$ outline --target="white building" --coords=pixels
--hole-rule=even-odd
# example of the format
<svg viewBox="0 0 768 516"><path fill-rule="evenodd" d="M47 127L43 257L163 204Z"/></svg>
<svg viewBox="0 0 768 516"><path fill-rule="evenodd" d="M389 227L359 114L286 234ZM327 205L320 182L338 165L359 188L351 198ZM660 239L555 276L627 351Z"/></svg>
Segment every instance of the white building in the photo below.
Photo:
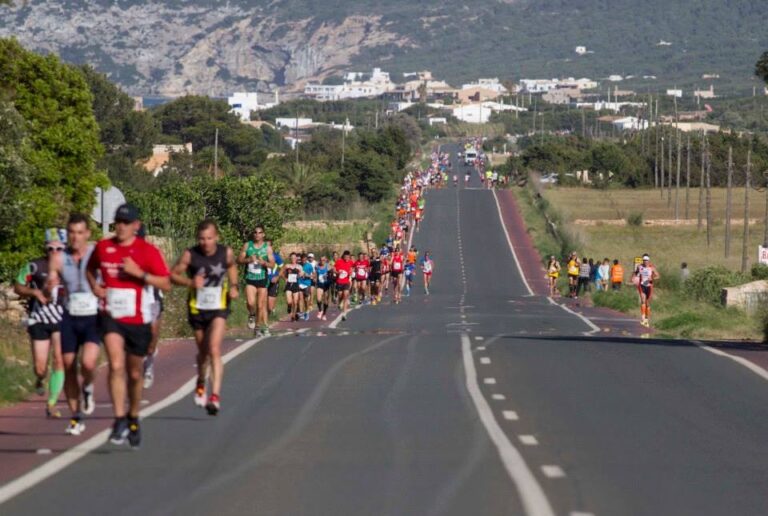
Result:
<svg viewBox="0 0 768 516"><path fill-rule="evenodd" d="M615 120L611 123L620 130L639 130L648 128L648 121L639 119L638 117L626 117Z"/></svg>
<svg viewBox="0 0 768 516"><path fill-rule="evenodd" d="M310 118L298 118L295 117L291 118L276 118L276 125L278 128L285 127L291 129L301 128L305 128L314 126L313 120Z"/></svg>
<svg viewBox="0 0 768 516"><path fill-rule="evenodd" d="M569 78L544 80L540 79L524 79L520 80L518 89L522 92L531 93L546 93L556 88L567 88L588 89L593 89L599 87L596 81L586 78L576 79L570 76Z"/></svg>
<svg viewBox="0 0 768 516"><path fill-rule="evenodd" d="M706 90L694 90L694 97L704 99L709 99L716 98L713 85L709 85L711 86Z"/></svg>
<svg viewBox="0 0 768 516"><path fill-rule="evenodd" d="M623 81L624 78L620 75L616 74L613 74L607 77L607 79L608 81L615 82Z"/></svg>
<svg viewBox="0 0 768 516"><path fill-rule="evenodd" d="M624 107L645 107L647 104L640 102L611 102L599 101L592 103L576 103L576 107L581 108L591 108L597 111L608 110L618 112Z"/></svg>
<svg viewBox="0 0 768 516"><path fill-rule="evenodd" d="M228 97L228 103L232 111L240 117L241 121L249 121L251 116L251 111L258 111L264 109L268 109L279 104L279 93L275 90L274 97L274 102L270 102L262 104L259 103L258 92L235 92L232 96Z"/></svg>
<svg viewBox="0 0 768 516"><path fill-rule="evenodd" d="M352 80L345 80L344 84L340 85L325 85L314 83L308 83L305 87L304 94L308 97L323 101L372 97L376 97L394 89L395 85L391 80L388 72L384 72L379 68L374 68L369 79L364 81ZM345 74L345 78L360 78L364 75L353 71L352 73Z"/></svg>
<svg viewBox="0 0 768 516"><path fill-rule="evenodd" d="M494 91L500 94L504 94L508 93L507 88L502 85L498 78L481 78L476 82L463 84L460 89L465 90L479 87L485 89Z"/></svg>
<svg viewBox="0 0 768 516"><path fill-rule="evenodd" d="M683 93L682 89L667 89L666 91L666 95L669 96L678 98L682 98L683 94Z"/></svg>
<svg viewBox="0 0 768 516"><path fill-rule="evenodd" d="M575 53L579 55L583 55L587 54L587 48L584 46L576 46L574 50Z"/></svg>
<svg viewBox="0 0 768 516"><path fill-rule="evenodd" d="M462 122L483 124L488 122L492 113L490 108L478 103L479 104L468 104L454 107L452 110L453 116L462 121Z"/></svg>

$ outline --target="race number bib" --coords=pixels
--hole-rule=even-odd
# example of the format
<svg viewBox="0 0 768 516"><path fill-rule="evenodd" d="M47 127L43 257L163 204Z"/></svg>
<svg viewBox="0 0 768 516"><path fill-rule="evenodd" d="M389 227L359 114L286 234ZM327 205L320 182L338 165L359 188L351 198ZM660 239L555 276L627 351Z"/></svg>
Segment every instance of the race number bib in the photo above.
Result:
<svg viewBox="0 0 768 516"><path fill-rule="evenodd" d="M250 274L255 275L260 277L262 274L263 269L261 265L262 264L254 263L249 263L247 267L247 272Z"/></svg>
<svg viewBox="0 0 768 516"><path fill-rule="evenodd" d="M212 287L202 287L196 289L196 303L198 310L213 310L222 309L222 286L214 286Z"/></svg>
<svg viewBox="0 0 768 516"><path fill-rule="evenodd" d="M295 273L289 273L287 278L287 282L290 283L296 283L297 281L298 275Z"/></svg>
<svg viewBox="0 0 768 516"><path fill-rule="evenodd" d="M402 268L402 263L398 262L394 262L393 265L393 270L398 271L400 271Z"/></svg>
<svg viewBox="0 0 768 516"><path fill-rule="evenodd" d="M432 271L432 267L431 263L427 262L425 262L424 265L424 272L429 273Z"/></svg>
<svg viewBox="0 0 768 516"><path fill-rule="evenodd" d="M357 273L358 277L365 277L366 275L366 269L362 267L360 267L357 269Z"/></svg>
<svg viewBox="0 0 768 516"><path fill-rule="evenodd" d="M340 270L338 274L338 278L341 279L345 279L349 276L348 275L347 271L344 270Z"/></svg>
<svg viewBox="0 0 768 516"><path fill-rule="evenodd" d="M98 299L93 294L86 292L71 293L69 296L67 308L69 314L76 317L97 315L98 307Z"/></svg>
<svg viewBox="0 0 768 516"><path fill-rule="evenodd" d="M136 313L137 292L135 289L119 288L107 288L107 300L106 309L109 315L115 319L135 317Z"/></svg>
<svg viewBox="0 0 768 516"><path fill-rule="evenodd" d="M320 274L318 277L318 283L326 283L327 279L327 278L326 274Z"/></svg>

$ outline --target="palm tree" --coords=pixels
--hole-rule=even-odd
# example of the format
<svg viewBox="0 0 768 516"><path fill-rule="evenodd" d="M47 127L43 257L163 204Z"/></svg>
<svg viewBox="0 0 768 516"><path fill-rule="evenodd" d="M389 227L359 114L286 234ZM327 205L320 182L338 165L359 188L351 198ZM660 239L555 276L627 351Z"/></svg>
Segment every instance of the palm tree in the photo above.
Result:
<svg viewBox="0 0 768 516"><path fill-rule="evenodd" d="M295 162L282 174L282 179L284 180L288 194L294 197L302 197L320 182L320 175L315 168L308 164Z"/></svg>

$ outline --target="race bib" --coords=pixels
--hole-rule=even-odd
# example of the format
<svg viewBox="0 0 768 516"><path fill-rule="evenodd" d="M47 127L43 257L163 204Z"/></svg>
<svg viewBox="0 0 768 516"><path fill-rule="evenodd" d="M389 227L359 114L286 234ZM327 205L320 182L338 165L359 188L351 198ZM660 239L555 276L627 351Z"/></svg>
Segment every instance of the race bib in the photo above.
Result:
<svg viewBox="0 0 768 516"><path fill-rule="evenodd" d="M290 283L296 283L297 281L298 275L295 273L289 273L287 278L287 282Z"/></svg>
<svg viewBox="0 0 768 516"><path fill-rule="evenodd" d="M249 263L247 268L247 272L250 274L258 276L262 275L263 268L262 268L261 264L255 263Z"/></svg>
<svg viewBox="0 0 768 516"><path fill-rule="evenodd" d="M400 271L402 268L402 263L398 262L394 262L393 265L393 270L398 271Z"/></svg>
<svg viewBox="0 0 768 516"><path fill-rule="evenodd" d="M196 289L196 305L198 310L214 310L223 309L222 304L222 286L213 286L211 287L202 287Z"/></svg>
<svg viewBox="0 0 768 516"><path fill-rule="evenodd" d="M107 288L107 300L106 309L109 315L115 319L135 317L136 313L137 292L135 289L123 288Z"/></svg>
<svg viewBox="0 0 768 516"><path fill-rule="evenodd" d="M359 267L357 271L357 275L360 277L365 277L366 273L366 269L361 267Z"/></svg>
<svg viewBox="0 0 768 516"><path fill-rule="evenodd" d="M318 283L325 283L327 279L327 278L326 274L320 274L318 277Z"/></svg>
<svg viewBox="0 0 768 516"><path fill-rule="evenodd" d="M72 316L78 317L83 316L89 316L96 315L98 308L98 299L93 294L86 292L70 293L67 307L68 313Z"/></svg>
<svg viewBox="0 0 768 516"><path fill-rule="evenodd" d="M431 272L432 270L432 266L429 262L425 262L424 267L424 271L427 272Z"/></svg>
<svg viewBox="0 0 768 516"><path fill-rule="evenodd" d="M349 276L348 275L347 271L343 270L340 270L338 274L339 279L345 279Z"/></svg>

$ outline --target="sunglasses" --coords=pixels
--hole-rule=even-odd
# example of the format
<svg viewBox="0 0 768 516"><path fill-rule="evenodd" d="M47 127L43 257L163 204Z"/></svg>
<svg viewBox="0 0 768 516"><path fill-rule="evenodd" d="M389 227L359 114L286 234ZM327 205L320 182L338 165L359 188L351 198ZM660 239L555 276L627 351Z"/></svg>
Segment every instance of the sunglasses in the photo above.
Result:
<svg viewBox="0 0 768 516"><path fill-rule="evenodd" d="M60 252L64 251L65 247L51 246L47 246L46 249L49 252Z"/></svg>

